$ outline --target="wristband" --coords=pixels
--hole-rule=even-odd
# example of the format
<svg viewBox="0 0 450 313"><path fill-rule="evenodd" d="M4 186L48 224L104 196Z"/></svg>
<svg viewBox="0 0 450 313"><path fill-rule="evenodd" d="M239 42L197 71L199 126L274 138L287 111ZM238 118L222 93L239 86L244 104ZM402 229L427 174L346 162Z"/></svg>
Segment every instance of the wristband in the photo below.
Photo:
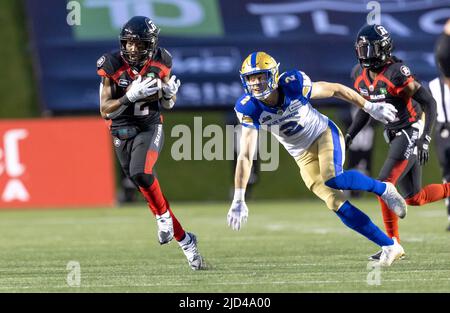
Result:
<svg viewBox="0 0 450 313"><path fill-rule="evenodd" d="M233 201L245 201L245 188L235 188L234 197Z"/></svg>

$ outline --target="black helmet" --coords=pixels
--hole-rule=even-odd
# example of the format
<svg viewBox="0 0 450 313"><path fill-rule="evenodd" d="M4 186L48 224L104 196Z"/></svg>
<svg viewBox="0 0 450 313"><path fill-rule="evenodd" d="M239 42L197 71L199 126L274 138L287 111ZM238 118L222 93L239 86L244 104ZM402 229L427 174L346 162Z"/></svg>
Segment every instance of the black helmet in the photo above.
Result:
<svg viewBox="0 0 450 313"><path fill-rule="evenodd" d="M393 47L393 41L388 31L382 25L367 25L362 27L358 33L355 45L355 48L358 59L362 67L367 68L372 70L376 70L384 66L390 60Z"/></svg>
<svg viewBox="0 0 450 313"><path fill-rule="evenodd" d="M149 18L142 16L136 16L132 18L123 26L119 37L120 41L120 49L121 55L130 66L142 66L148 59L152 57L157 47L158 37L160 30ZM127 51L126 47L127 41L134 41L143 42L146 47L142 50L138 51L138 57L132 56L130 52Z"/></svg>

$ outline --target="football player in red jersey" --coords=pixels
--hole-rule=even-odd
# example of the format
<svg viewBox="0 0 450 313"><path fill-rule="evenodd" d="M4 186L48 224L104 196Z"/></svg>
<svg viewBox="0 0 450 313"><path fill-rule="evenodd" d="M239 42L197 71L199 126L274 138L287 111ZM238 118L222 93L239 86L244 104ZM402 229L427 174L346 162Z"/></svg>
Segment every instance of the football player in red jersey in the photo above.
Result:
<svg viewBox="0 0 450 313"><path fill-rule="evenodd" d="M164 135L162 127L162 119L159 106L169 109L173 107L180 82L175 76L171 76L172 58L168 51L158 45L159 28L148 18L143 16L134 16L123 27L120 34L120 50L110 54L104 54L97 62L97 73L101 76L100 95L100 110L102 117L108 120L116 153L123 171L132 180L147 202L150 209L156 218L158 227L158 237L160 244L167 244L175 237L187 258L192 269L196 270L204 268L204 262L198 250L196 237L193 233L185 232L173 213L167 200L162 193L159 183L154 171L154 167L163 145Z"/></svg>
<svg viewBox="0 0 450 313"><path fill-rule="evenodd" d="M415 79L407 65L392 55L393 41L388 31L382 25L366 25L358 33L355 47L359 64L354 67L352 74L355 89L368 100L375 102L385 102L394 105L398 112L395 120L386 124L384 133L386 140L389 144L389 152L379 175L378 180L390 182L398 186L408 205L417 206L443 199L450 196L450 184L434 184L422 187L422 177L421 166L427 162L429 157L429 148L434 122L436 118L436 103L429 91ZM396 237L399 241L398 219L380 198L383 218L387 233L391 237ZM350 145L352 140L370 119L368 114L360 109L346 135L346 146ZM378 259L381 253L379 252L368 259L374 260ZM423 123L422 113L426 115Z"/></svg>

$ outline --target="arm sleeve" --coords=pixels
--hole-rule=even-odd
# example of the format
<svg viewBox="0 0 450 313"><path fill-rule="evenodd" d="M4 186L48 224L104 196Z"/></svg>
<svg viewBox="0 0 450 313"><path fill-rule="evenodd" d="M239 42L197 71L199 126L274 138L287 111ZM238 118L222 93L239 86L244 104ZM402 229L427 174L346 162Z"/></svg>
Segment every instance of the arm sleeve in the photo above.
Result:
<svg viewBox="0 0 450 313"><path fill-rule="evenodd" d="M352 139L356 137L356 136L365 126L369 121L370 119L370 115L361 109L360 108L354 118L352 123L348 129L347 132L351 137Z"/></svg>
<svg viewBox="0 0 450 313"><path fill-rule="evenodd" d="M420 105L425 113L425 117L424 134L425 135L431 136L437 116L437 105L435 100L429 91L422 85L416 92L413 96L413 99L417 101Z"/></svg>

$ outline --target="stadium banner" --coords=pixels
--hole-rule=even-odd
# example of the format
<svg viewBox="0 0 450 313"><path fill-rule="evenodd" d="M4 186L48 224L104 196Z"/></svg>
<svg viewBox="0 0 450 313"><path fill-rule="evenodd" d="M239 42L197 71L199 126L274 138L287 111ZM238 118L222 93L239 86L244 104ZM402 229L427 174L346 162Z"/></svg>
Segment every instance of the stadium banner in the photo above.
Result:
<svg viewBox="0 0 450 313"><path fill-rule="evenodd" d="M118 49L118 35L123 24L134 15L144 15L152 18L161 29L159 44L169 50L173 57L173 71L182 81L175 108L230 108L243 91L239 76L240 63L250 52L262 50L272 54L281 65L280 71L296 68L300 69L309 75L313 81L324 80L338 82L350 85L350 71L355 63L354 40L358 31L368 20L375 23L377 18L392 34L396 50L395 54L406 62L420 80L431 80L436 74L433 52L435 42L450 14L450 0L395 0L373 1L335 0L322 1L304 0L132 0L80 0L76 1L46 0L44 6L41 1L27 0L27 9L39 73L40 89L45 110L54 112L83 111L98 112L98 93L99 79L96 74L96 61L103 53Z"/></svg>
<svg viewBox="0 0 450 313"><path fill-rule="evenodd" d="M54 118L44 119L0 120L0 209L23 208L34 208L93 207L97 206L106 207L112 207L115 203L115 181L111 139L104 121L99 118Z"/></svg>

